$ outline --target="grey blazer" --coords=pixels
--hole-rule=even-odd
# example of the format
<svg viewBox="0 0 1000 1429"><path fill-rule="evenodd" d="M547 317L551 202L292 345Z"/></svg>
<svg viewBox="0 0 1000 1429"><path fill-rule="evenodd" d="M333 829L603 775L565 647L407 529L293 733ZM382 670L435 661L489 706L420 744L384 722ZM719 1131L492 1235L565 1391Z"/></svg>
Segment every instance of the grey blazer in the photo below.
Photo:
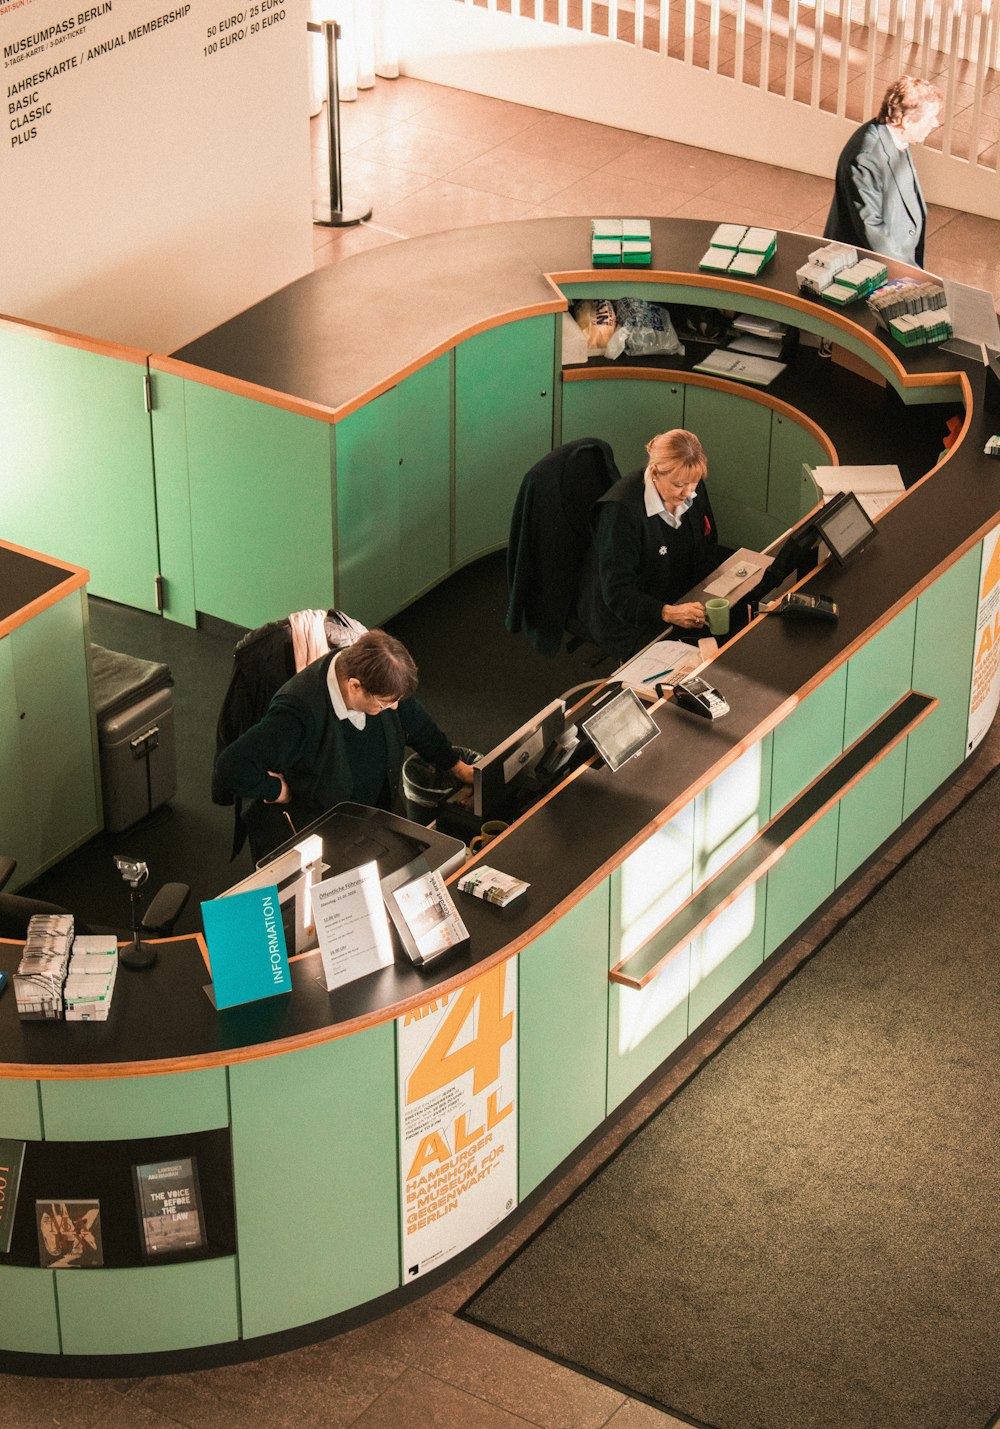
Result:
<svg viewBox="0 0 1000 1429"><path fill-rule="evenodd" d="M885 126L872 119L859 128L844 147L837 164L834 197L824 231L825 238L865 248L906 263L923 267L926 208L910 150L900 153ZM911 196L908 201L900 187L894 168L905 164L912 175L915 199Z"/></svg>

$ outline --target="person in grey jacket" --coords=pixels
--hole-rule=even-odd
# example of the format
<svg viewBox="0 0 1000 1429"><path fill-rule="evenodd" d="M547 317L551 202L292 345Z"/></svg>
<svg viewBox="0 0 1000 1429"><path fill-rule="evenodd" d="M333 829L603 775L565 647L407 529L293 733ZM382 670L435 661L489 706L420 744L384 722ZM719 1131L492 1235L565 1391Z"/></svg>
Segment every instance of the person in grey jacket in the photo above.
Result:
<svg viewBox="0 0 1000 1429"><path fill-rule="evenodd" d="M878 117L861 126L846 144L837 162L834 197L824 231L826 238L867 249L913 266L923 267L926 207L912 157L912 146L924 142L939 122L943 96L930 81L904 76L894 82L885 93Z"/></svg>

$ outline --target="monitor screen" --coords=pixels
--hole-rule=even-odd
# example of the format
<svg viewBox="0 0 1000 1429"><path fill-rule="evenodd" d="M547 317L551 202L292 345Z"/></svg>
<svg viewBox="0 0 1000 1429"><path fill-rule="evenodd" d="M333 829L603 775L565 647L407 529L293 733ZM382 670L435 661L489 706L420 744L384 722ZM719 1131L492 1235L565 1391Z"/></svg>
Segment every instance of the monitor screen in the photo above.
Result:
<svg viewBox="0 0 1000 1429"><path fill-rule="evenodd" d="M484 819L502 818L517 811L530 799L533 780L539 765L564 730L565 722L565 702L557 698L474 765L473 805L475 816Z"/></svg>
<svg viewBox="0 0 1000 1429"><path fill-rule="evenodd" d="M839 564L844 564L853 556L861 552L878 530L854 494L849 492L838 494L812 519L817 531Z"/></svg>
<svg viewBox="0 0 1000 1429"><path fill-rule="evenodd" d="M582 729L612 771L616 771L632 758L639 754L661 731L631 688L626 687L582 723Z"/></svg>

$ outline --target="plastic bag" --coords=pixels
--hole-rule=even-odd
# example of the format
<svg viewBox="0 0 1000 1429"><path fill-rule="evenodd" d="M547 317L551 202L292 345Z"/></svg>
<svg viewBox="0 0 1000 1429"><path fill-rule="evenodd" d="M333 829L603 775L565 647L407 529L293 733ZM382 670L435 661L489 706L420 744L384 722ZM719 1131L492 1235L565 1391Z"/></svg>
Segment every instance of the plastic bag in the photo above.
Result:
<svg viewBox="0 0 1000 1429"><path fill-rule="evenodd" d="M639 356L683 354L685 349L677 336L666 306L641 299L625 298L613 301L616 323L614 335L605 352L606 357L616 357L622 353L628 356Z"/></svg>

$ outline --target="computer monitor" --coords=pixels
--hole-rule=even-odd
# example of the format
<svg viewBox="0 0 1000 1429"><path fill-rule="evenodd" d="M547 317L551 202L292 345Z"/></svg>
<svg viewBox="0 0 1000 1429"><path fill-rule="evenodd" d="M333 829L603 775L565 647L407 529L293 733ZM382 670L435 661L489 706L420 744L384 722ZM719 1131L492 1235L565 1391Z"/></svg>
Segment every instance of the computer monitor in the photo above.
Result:
<svg viewBox="0 0 1000 1429"><path fill-rule="evenodd" d="M474 764L473 807L477 818L489 820L508 817L525 807L538 787L537 770L565 728L565 700L556 699Z"/></svg>
<svg viewBox="0 0 1000 1429"><path fill-rule="evenodd" d="M779 587L793 574L800 579L817 565L819 544L824 542L841 565L859 554L877 533L877 528L852 492L833 495L819 511L814 512L789 532L777 549L772 563L765 572L758 586L745 597L749 602L757 603Z"/></svg>
<svg viewBox="0 0 1000 1429"><path fill-rule="evenodd" d="M819 537L826 545L837 562L843 565L863 551L874 536L878 534L876 525L872 522L854 493L846 492L831 498L812 520Z"/></svg>

